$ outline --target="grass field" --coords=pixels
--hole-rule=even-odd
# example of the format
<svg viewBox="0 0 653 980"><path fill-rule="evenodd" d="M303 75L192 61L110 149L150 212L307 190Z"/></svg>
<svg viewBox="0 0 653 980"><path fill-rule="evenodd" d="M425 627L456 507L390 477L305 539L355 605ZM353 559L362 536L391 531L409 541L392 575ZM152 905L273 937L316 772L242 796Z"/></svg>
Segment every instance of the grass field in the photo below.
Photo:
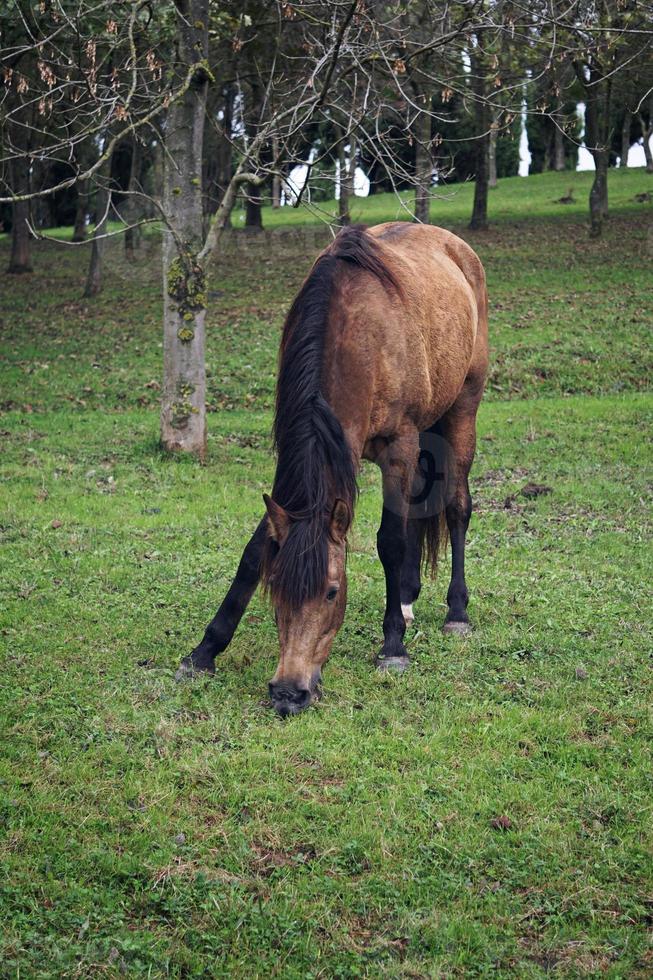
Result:
<svg viewBox="0 0 653 980"><path fill-rule="evenodd" d="M0 977L35 977L650 977L653 972L653 857L650 579L651 276L653 211L632 199L653 184L650 174L611 173L612 218L603 242L586 240L588 174L565 174L503 181L491 198L492 229L473 235L464 230L472 188L434 205L434 220L464 234L486 263L491 298L492 372L479 423L479 449L471 483L477 507L467 547L474 633L468 640L441 636L447 573L425 587L408 640L413 666L403 678L378 675L371 664L381 638L384 584L374 545L380 505L378 473L365 467L350 553L348 614L325 672L325 696L313 710L283 724L264 702L278 644L267 605L256 596L214 678L177 686L172 676L225 592L274 474L269 439L277 343L284 310L326 233L299 212L265 213L269 232L253 237L234 231L214 272L208 330L210 419L208 465L162 456L157 445L160 362L160 276L154 238L138 262L126 267L118 245L108 250L106 291L94 301L80 299L88 252L53 244L38 245L31 277L0 276L2 356L0 393L3 683L0 688ZM394 219L398 203L387 196L356 203L360 221ZM529 481L550 489L535 500L520 493ZM578 205L552 204L573 185Z"/></svg>

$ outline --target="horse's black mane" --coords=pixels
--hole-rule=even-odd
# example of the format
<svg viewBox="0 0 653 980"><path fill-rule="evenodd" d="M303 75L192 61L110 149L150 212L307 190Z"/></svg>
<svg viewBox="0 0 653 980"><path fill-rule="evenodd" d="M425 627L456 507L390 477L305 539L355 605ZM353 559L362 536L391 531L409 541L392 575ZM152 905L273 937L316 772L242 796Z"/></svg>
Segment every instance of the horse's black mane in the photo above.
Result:
<svg viewBox="0 0 653 980"><path fill-rule="evenodd" d="M285 322L281 345L274 428L274 438L278 459L272 498L291 515L290 529L281 549L269 537L263 554L262 579L277 603L294 610L316 596L324 587L327 575L329 519L336 498L344 499L352 513L357 492L356 465L340 422L321 393L325 341L331 303L344 261L372 273L386 285L398 288L395 279L380 257L378 244L362 226L352 226L341 231L332 244L318 259L291 307Z"/></svg>

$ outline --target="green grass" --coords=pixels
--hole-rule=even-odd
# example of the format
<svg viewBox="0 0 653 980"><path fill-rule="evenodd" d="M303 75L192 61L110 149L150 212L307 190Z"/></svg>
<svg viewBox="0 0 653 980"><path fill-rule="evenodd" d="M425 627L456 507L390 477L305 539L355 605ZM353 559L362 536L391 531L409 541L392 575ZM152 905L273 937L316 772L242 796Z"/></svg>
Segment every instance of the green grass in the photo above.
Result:
<svg viewBox="0 0 653 980"><path fill-rule="evenodd" d="M377 472L365 467L349 562L350 594L347 617L325 672L325 697L314 709L284 725L263 701L276 661L276 630L267 606L256 596L214 679L178 686L172 675L223 595L273 476L268 434L280 318L324 232L281 230L252 240L236 234L215 270L208 339L212 413L207 466L163 456L157 448L156 381L160 376L159 272L151 254L126 271L117 251L110 260L106 292L93 302L78 299L85 271L79 258L48 244L37 247L34 277L2 278L2 446L0 614L4 675L0 695L0 976L15 977L485 977L650 977L653 967L650 937L653 880L651 792L650 455L650 210L628 202L647 175L610 175L628 186L603 243L588 243L580 212L559 221L546 204L584 174L501 182L496 198L514 193L516 218L499 221L486 235L469 236L487 265L492 303L493 368L488 397L482 406L473 488L477 508L467 549L475 633L467 640L441 637L446 575L426 585L408 641L414 667L401 679L375 674L371 661L380 644L384 584L374 545L380 507ZM526 482L544 483L552 492L532 500L519 494Z"/></svg>
<svg viewBox="0 0 653 980"><path fill-rule="evenodd" d="M558 174L503 180L491 196L491 216L514 203L514 219L497 221L488 232L471 234L460 220L467 212L472 188L465 184L451 203L451 220L436 213L442 201L434 204L435 219L468 238L487 266L494 359L487 397L497 398L563 394L606 394L649 387L652 364L650 340L650 277L653 254L653 206L634 202L634 194L653 185L653 176L634 170L610 174L614 212L603 241L589 242L585 225L587 174ZM81 298L88 250L46 242L39 246L34 257L38 290L31 276L3 290L2 311L5 370L0 403L9 408L42 411L65 405L83 411L99 408L110 411L156 406L161 368L161 278L156 238L149 236L137 262L125 262L121 238L106 242L106 288L93 302ZM278 333L286 310L317 252L330 238L323 225L272 230L256 237L235 230L226 240L225 253L214 267L207 326L209 406L215 410L272 406ZM397 201L388 194L360 202L375 211L360 216L374 221L393 216ZM582 185L563 222L558 212L566 206L550 204L575 180ZM308 220L303 212L265 210L266 225L292 217Z"/></svg>
<svg viewBox="0 0 653 980"><path fill-rule="evenodd" d="M588 222L588 196L595 175L591 172L570 172L548 173L528 178L517 177L500 180L497 187L489 193L489 215L492 222L509 223L526 218L534 221L552 218ZM410 218L414 193L407 191L399 195L381 194L353 200L351 209L353 220L371 224L391 220L404 220ZM446 186L435 190L431 208L431 223L447 226L452 223L467 224L471 214L474 191L474 182ZM611 170L609 177L610 206L614 210L641 211L643 206L634 201L634 195L651 189L653 178L642 169ZM285 208L268 212L264 223L271 228L312 223L317 215L335 218L338 205L334 202L317 202L308 209ZM561 204L558 200L572 189L574 200L573 204ZM234 224L242 223L244 219L237 211Z"/></svg>

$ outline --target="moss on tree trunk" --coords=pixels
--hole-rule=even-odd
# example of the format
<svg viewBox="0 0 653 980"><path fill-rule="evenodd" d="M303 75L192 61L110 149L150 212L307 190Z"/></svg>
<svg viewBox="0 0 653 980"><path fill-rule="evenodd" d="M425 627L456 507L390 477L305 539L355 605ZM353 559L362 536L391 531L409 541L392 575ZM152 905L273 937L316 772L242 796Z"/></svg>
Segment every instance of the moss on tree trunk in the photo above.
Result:
<svg viewBox="0 0 653 980"><path fill-rule="evenodd" d="M164 305L164 370L161 409L161 443L166 450L196 453L203 460L206 449L205 366L205 314L207 298L204 267L197 257L200 248L203 228L202 184L202 154L208 75L199 70L188 91L170 107L166 127L166 152L164 156L164 208L169 224L163 239ZM180 14L177 38L177 64L182 75L208 51L208 0L178 0Z"/></svg>

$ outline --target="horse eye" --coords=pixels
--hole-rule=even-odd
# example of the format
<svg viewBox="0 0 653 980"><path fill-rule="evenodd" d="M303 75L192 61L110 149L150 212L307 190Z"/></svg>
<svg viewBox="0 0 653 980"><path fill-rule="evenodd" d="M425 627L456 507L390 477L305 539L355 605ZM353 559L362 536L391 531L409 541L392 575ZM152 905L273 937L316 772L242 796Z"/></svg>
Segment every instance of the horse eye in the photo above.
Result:
<svg viewBox="0 0 653 980"><path fill-rule="evenodd" d="M335 600L338 592L338 587L332 588L327 592L326 597L327 601L331 602Z"/></svg>

